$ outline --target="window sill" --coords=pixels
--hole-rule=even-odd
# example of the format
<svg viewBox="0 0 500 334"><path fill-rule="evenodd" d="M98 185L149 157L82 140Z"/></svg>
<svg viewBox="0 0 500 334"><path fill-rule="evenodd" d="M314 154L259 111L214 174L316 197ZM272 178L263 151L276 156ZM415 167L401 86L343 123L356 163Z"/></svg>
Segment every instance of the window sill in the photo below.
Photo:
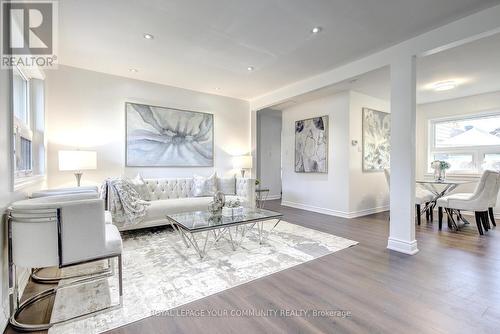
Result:
<svg viewBox="0 0 500 334"><path fill-rule="evenodd" d="M34 184L45 180L45 175L34 175L32 176L15 178L14 183L14 191L18 191L30 186Z"/></svg>

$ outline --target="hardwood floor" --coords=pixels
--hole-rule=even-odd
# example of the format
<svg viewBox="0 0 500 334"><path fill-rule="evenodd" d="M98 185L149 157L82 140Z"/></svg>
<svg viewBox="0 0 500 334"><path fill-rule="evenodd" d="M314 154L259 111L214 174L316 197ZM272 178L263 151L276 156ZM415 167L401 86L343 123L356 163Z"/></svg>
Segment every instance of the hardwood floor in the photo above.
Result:
<svg viewBox="0 0 500 334"><path fill-rule="evenodd" d="M426 224L424 219L416 232L420 252L413 257L387 250L388 224L388 213L383 213L349 220L281 206L278 201L268 201L267 208L283 212L286 221L358 241L358 245L182 306L178 310L236 309L331 310L346 310L351 312L351 317L239 317L241 318L151 317L108 332L116 334L151 333L387 333L498 333L500 328L500 233L494 228L483 236L478 235L475 224L471 224L458 233L448 231L445 223L442 231L438 230L437 220L432 224ZM50 312L50 302L46 302L46 310L38 310L44 319ZM39 288L35 284L30 284L26 294ZM12 329L7 329L6 333L14 333Z"/></svg>

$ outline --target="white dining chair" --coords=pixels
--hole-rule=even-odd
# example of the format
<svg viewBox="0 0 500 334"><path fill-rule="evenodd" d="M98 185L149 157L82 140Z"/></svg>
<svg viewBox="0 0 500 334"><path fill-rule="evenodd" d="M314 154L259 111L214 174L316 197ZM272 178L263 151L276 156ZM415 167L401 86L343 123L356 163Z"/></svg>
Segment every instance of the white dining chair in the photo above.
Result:
<svg viewBox="0 0 500 334"><path fill-rule="evenodd" d="M118 275L118 282L119 304L110 306L104 309L110 309L121 305L123 293L122 280L122 239L116 226L105 223L104 200L94 198L92 194L74 194L68 195L43 197L15 202L8 208L8 234L9 286L10 316L9 321L15 329L23 331L31 331L46 330L58 323L74 320L104 310L102 309L54 323L34 324L23 323L17 319L23 310L41 300L56 294L59 289L104 278L113 274L113 270L108 271L108 276L90 274L74 276L55 287L47 289L19 303L18 281L16 275L16 267L29 268L42 268L53 267L64 268L96 261L108 260L108 265L112 265L113 259L117 259Z"/></svg>
<svg viewBox="0 0 500 334"><path fill-rule="evenodd" d="M486 232L489 228L488 212L494 197L496 199L500 187L498 183L500 182L500 173L488 170L484 171L473 193L462 193L447 195L437 200L437 205L445 209L450 224L458 229L458 225L453 216L455 214L460 219L466 222L466 219L462 216L461 211L470 211L475 213L476 224L480 235L484 234L483 228Z"/></svg>
<svg viewBox="0 0 500 334"><path fill-rule="evenodd" d="M422 212L421 211L422 205L425 205L426 209L426 219L433 221L433 207L428 205L434 198L434 194L428 190L424 189L417 185L415 189L415 204L417 223L419 226L421 223L421 216ZM390 189L390 169L384 169L384 173L387 183Z"/></svg>
<svg viewBox="0 0 500 334"><path fill-rule="evenodd" d="M489 206L488 211L491 222L494 225L492 226L496 226L496 220L495 222L494 212L493 208L496 206L498 194L500 190L500 182L497 182L497 186L495 190L494 190L489 202Z"/></svg>

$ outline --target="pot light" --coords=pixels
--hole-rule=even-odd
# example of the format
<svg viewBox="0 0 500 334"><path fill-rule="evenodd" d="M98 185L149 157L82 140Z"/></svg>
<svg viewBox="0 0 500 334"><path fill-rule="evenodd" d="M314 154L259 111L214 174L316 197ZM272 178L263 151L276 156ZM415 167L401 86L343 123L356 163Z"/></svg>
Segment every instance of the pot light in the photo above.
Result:
<svg viewBox="0 0 500 334"><path fill-rule="evenodd" d="M434 84L432 88L436 91L445 91L450 90L456 88L457 84L455 81L442 81L444 82L439 82Z"/></svg>
<svg viewBox="0 0 500 334"><path fill-rule="evenodd" d="M322 27L318 26L315 27L310 31L314 34L316 34L322 31Z"/></svg>
<svg viewBox="0 0 500 334"><path fill-rule="evenodd" d="M136 73L138 72L138 70L134 68L129 68L129 72Z"/></svg>
<svg viewBox="0 0 500 334"><path fill-rule="evenodd" d="M252 66L248 66L247 69L249 71L253 71L254 69L254 67Z"/></svg>
<svg viewBox="0 0 500 334"><path fill-rule="evenodd" d="M146 33L143 35L144 38L150 40L154 39L154 36L152 34Z"/></svg>

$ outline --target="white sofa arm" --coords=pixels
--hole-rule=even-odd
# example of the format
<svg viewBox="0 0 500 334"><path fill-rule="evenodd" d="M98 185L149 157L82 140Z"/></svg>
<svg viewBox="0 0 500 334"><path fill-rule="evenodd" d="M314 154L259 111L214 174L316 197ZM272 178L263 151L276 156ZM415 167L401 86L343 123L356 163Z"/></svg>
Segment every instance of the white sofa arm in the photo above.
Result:
<svg viewBox="0 0 500 334"><path fill-rule="evenodd" d="M236 195L244 199L246 203L246 206L253 208L257 207L256 206L255 193L255 179L243 178L237 178L236 181Z"/></svg>

